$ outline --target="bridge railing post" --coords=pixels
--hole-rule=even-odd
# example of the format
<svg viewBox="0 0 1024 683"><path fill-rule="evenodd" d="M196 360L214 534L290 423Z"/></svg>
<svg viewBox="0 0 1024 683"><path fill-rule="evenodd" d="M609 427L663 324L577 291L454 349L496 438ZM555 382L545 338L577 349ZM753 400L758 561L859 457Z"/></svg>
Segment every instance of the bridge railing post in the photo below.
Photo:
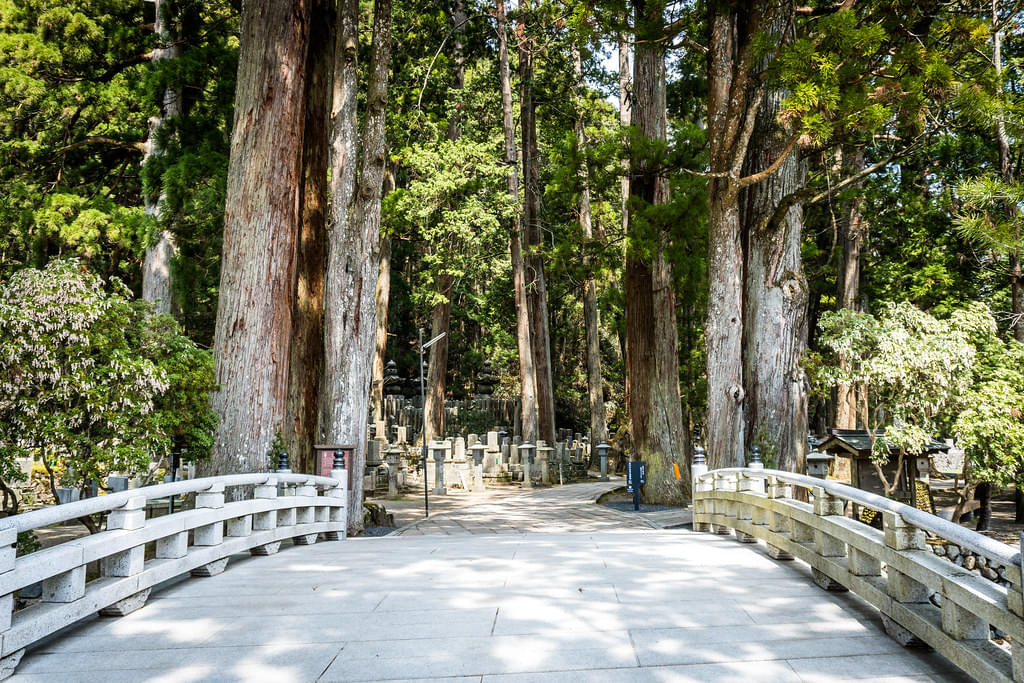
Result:
<svg viewBox="0 0 1024 683"><path fill-rule="evenodd" d="M697 446L695 450L694 461L691 467L692 493L694 504L694 530L700 532L706 532L710 530L710 524L708 520L712 507L708 499L707 492L714 487L702 478L708 471L703 447Z"/></svg>
<svg viewBox="0 0 1024 683"><path fill-rule="evenodd" d="M883 520L884 542L889 549L902 552L927 550L924 531L906 522L901 515L887 511L882 511ZM887 593L896 603L911 604L928 603L931 590L928 586L901 571L890 563L886 566L887 586ZM901 626L893 619L883 614L883 622L887 633L903 645L917 645L922 642L909 631Z"/></svg>
<svg viewBox="0 0 1024 683"><path fill-rule="evenodd" d="M193 545L197 547L217 546L224 542L224 522L218 517L215 521L196 528L193 533ZM207 489L196 494L195 510L207 509L212 511L221 509L225 507L224 483L214 483ZM228 558L221 558L191 570L192 575L198 577L209 577L222 573L227 566Z"/></svg>
<svg viewBox="0 0 1024 683"><path fill-rule="evenodd" d="M253 517L253 531L268 531L276 529L278 525L278 509L256 512ZM263 484L254 487L254 500L276 500L278 496L278 478L270 475ZM266 556L278 552L280 545L280 540L276 540L250 548L250 554L254 556Z"/></svg>
<svg viewBox="0 0 1024 683"><path fill-rule="evenodd" d="M293 508L296 514L295 523L298 525L309 525L315 522L315 505L303 505L297 508ZM315 498L317 494L316 486L314 480L308 480L296 486L295 493L295 497ZM293 538L293 542L298 545L311 545L315 543L318 537L319 533L308 533L306 534L301 534Z"/></svg>
<svg viewBox="0 0 1024 683"><path fill-rule="evenodd" d="M791 517L784 512L773 509L767 516L768 527L771 532L781 535L788 535L792 533ZM769 476L766 497L772 501L781 501L791 497L791 486L774 476ZM767 542L767 551L769 556L777 560L788 561L795 559L792 554L773 544Z"/></svg>
<svg viewBox="0 0 1024 683"><path fill-rule="evenodd" d="M335 457L335 466L331 473L331 478L337 480L338 485L326 491L326 497L342 500L341 505L329 507L330 521L340 524L340 531L330 531L325 536L326 540L345 540L347 533L347 472L344 468L344 460Z"/></svg>
<svg viewBox="0 0 1024 683"><path fill-rule="evenodd" d="M105 577L130 577L140 575L144 569L145 555L145 545L137 545L104 558L100 562L101 575ZM107 531L134 531L146 527L145 509L147 502L145 496L133 496L121 507L113 510L107 515ZM101 615L108 616L125 616L143 607L148 599L151 589L146 588L99 610Z"/></svg>
<svg viewBox="0 0 1024 683"><path fill-rule="evenodd" d="M738 492L759 496L764 495L765 486L763 477L745 472L738 477L737 488ZM761 508L757 504L745 500L738 503L736 509L737 522L749 521L753 524L754 517ZM757 537L736 528L736 539L743 543L757 543ZM751 466L750 469L754 472L763 471L763 465L758 461L758 467Z"/></svg>
<svg viewBox="0 0 1024 683"><path fill-rule="evenodd" d="M847 553L846 543L832 535L827 531L823 522L819 522L814 529L814 542L817 555L823 558L844 558ZM822 488L815 488L811 490L814 498L813 509L816 517L843 516L845 512L845 500L832 495ZM849 590L840 583L832 579L819 567L812 567L812 572L815 582L826 590L844 592Z"/></svg>

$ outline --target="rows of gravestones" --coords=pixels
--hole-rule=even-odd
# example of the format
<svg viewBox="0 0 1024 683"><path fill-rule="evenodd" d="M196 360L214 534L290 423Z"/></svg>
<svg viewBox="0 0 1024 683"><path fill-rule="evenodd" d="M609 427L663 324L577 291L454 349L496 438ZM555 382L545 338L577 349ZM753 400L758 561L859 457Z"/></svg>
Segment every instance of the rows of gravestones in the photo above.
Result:
<svg viewBox="0 0 1024 683"><path fill-rule="evenodd" d="M364 487L366 491L389 498L397 497L415 474L426 477L426 485L437 494L443 494L452 487L481 492L487 485L519 483L528 488L537 485L563 484L586 478L590 459L590 446L586 437L561 429L558 442L550 445L543 441L529 443L503 430L493 430L482 435L472 434L433 441L428 444L426 462L422 462L421 448L409 442L409 429L399 424L393 431L393 439L387 439L383 421L379 421L373 431L376 436L368 443Z"/></svg>
<svg viewBox="0 0 1024 683"><path fill-rule="evenodd" d="M476 377L474 397L470 399L445 401L445 422L449 433L466 437L470 432L496 425L503 425L514 434L520 434L518 400L495 398L493 394L498 378L492 371L490 361L485 361L483 370ZM401 378L396 364L393 360L386 364L383 381L383 400L379 420L384 422L384 436L394 439L397 427L405 427L410 443L419 440L419 433L423 420L423 410L419 381ZM374 434L371 428L371 436L381 436L381 431Z"/></svg>

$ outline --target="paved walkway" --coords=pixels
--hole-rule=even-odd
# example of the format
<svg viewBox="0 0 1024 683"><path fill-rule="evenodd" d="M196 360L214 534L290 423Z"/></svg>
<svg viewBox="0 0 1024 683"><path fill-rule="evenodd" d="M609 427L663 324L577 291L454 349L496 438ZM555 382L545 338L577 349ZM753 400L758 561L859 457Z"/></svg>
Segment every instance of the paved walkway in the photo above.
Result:
<svg viewBox="0 0 1024 683"><path fill-rule="evenodd" d="M620 477L607 482L592 482L559 487L530 489L506 488L489 490L482 495L468 494L464 503L417 520L393 532L392 536L437 535L464 535L528 533L591 532L619 529L648 529L661 528L657 523L647 519L645 514L626 513L594 504L602 494L625 485Z"/></svg>
<svg viewBox="0 0 1024 683"><path fill-rule="evenodd" d="M758 549L721 536L652 528L635 514L596 510L593 491L582 486L575 491L527 493L503 506L497 500L452 512L389 537L355 539L306 547L284 547L275 557L234 557L226 573L212 578L183 580L154 594L145 608L121 619L94 619L29 652L19 667L15 683L62 681L140 682L239 681L299 682L424 680L505 683L732 681L830 681L860 679L890 682L965 680L942 657L902 648L884 634L874 611L854 596L820 591L800 564L775 562Z"/></svg>

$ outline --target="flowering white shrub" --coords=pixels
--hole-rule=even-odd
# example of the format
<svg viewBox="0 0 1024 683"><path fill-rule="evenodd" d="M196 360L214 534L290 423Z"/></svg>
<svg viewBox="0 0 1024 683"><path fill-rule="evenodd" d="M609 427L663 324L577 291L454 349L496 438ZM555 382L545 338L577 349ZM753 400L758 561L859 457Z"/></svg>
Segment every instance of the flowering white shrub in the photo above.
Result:
<svg viewBox="0 0 1024 683"><path fill-rule="evenodd" d="M175 446L208 451L215 419L209 407L208 392L214 387L212 357L185 337L170 317L154 315L147 302L131 301L131 292L116 278L107 285L74 260L58 260L41 270L25 269L14 273L0 288L0 478L7 482L20 476L14 457L40 455L48 466L60 465L62 483L80 489L86 496L92 482L101 483L109 472L132 474L146 470L153 457L165 455Z"/></svg>

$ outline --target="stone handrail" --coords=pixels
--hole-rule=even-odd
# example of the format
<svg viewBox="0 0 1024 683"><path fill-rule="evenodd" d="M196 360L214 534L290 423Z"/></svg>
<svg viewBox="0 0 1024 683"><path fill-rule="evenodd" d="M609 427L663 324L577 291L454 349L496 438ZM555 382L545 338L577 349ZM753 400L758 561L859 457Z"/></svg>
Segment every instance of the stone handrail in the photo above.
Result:
<svg viewBox="0 0 1024 683"><path fill-rule="evenodd" d="M153 586L188 572L195 576L214 576L224 570L231 555L247 551L254 555L276 554L282 540L292 539L298 545L311 545L322 535L327 540L344 540L347 520L346 470L333 470L330 478L301 474L279 473L245 474L196 479L140 488L28 512L0 521L0 680L11 675L28 646L96 612L108 616L123 616L143 607ZM105 530L16 558L16 534L97 513L107 513ZM195 507L146 520L146 504L152 499L195 493ZM41 602L15 612L15 593L41 581ZM243 487L237 492L246 499L225 502L225 488ZM98 562L99 577L87 582L87 566Z"/></svg>
<svg viewBox="0 0 1024 683"><path fill-rule="evenodd" d="M693 465L694 530L726 534L733 530L741 542L765 541L770 556L780 560L798 559L808 564L817 584L830 591L851 590L879 610L888 633L904 644L923 643L929 645L975 679L989 681L1024 681L1024 607L1021 554L1010 547L918 509L837 482L759 467L719 469L708 472L705 465ZM1006 579L994 582L956 565L930 551L926 540L930 534L933 544L946 542L974 552ZM880 512L884 528L880 530L846 516L848 502ZM808 502L795 498L794 489L806 489ZM990 625L1008 638L991 639Z"/></svg>

